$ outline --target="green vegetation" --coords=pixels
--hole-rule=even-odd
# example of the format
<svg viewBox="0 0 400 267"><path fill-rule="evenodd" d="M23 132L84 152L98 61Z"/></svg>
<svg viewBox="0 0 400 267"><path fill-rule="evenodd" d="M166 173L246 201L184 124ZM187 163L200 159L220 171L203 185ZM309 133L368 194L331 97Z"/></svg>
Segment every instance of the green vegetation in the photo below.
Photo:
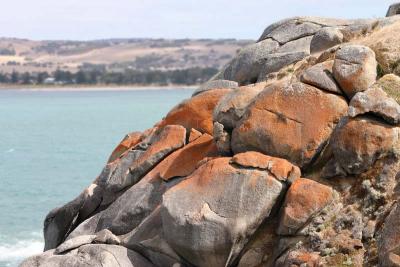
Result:
<svg viewBox="0 0 400 267"><path fill-rule="evenodd" d="M62 85L75 84L90 85L103 84L126 85L148 85L152 84L163 85L173 84L186 85L193 85L205 82L218 72L218 70L214 68L193 68L177 70L173 70L159 71L161 70L145 71L131 70L127 69L119 72L113 71L107 71L106 68L97 68L87 69L83 68L75 73L69 71L57 70L50 74L46 72L32 73L27 72L21 73L14 71L8 74L4 73L0 73L0 83L7 84L58 84Z"/></svg>

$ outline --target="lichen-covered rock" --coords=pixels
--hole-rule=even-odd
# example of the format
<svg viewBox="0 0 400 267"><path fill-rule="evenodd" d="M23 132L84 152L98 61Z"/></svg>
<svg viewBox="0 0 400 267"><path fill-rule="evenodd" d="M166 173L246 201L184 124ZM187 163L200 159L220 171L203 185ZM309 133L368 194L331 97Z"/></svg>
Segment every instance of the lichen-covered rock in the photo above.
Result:
<svg viewBox="0 0 400 267"><path fill-rule="evenodd" d="M330 136L336 124L339 120L347 111L348 106L346 102L342 97L332 94L326 93L314 87L300 83L290 84L283 82L267 87L248 108L246 113L238 125L234 130L232 136L232 148L235 153L250 151L258 151L269 155L286 159L301 167L307 166L320 151Z"/></svg>
<svg viewBox="0 0 400 267"><path fill-rule="evenodd" d="M325 166L324 176L329 177L348 174L359 174L371 167L376 160L389 154L395 152L399 137L399 128L391 126L373 118L365 117L360 116L353 119L345 119L335 131L331 142L334 158Z"/></svg>
<svg viewBox="0 0 400 267"><path fill-rule="evenodd" d="M297 179L301 177L301 172L299 168L286 160L278 158L271 157L258 152L251 151L251 152L240 153L233 156L231 162L238 165L249 168L256 168L260 169L267 170L278 180L287 182L291 183Z"/></svg>
<svg viewBox="0 0 400 267"><path fill-rule="evenodd" d="M145 132L130 134L117 146L99 177L76 199L50 212L44 224L45 252L24 261L21 267L74 266L237 266L241 267L278 266L400 266L399 227L399 180L400 174L399 125L400 78L394 74L400 72L399 27L400 15L388 18L349 20L309 17L298 17L280 21L266 28L259 42L244 49L220 72L196 91L193 97L176 106L163 120Z"/></svg>
<svg viewBox="0 0 400 267"><path fill-rule="evenodd" d="M336 82L334 78L332 72L332 68L335 61L332 60L317 64L305 70L302 74L300 78L302 82L316 87L323 90L337 94L342 95L342 91Z"/></svg>
<svg viewBox="0 0 400 267"><path fill-rule="evenodd" d="M349 117L355 117L362 114L371 113L377 116L382 118L390 124L396 124L400 123L400 106L394 99L389 97L381 88L377 87L375 88L371 88L363 92L357 93L352 99L350 103L349 110Z"/></svg>
<svg viewBox="0 0 400 267"><path fill-rule="evenodd" d="M366 90L375 83L377 75L377 64L374 51L365 46L355 45L345 45L337 51L333 67L333 74L336 80L340 84L341 88L350 99L358 92L361 92Z"/></svg>
<svg viewBox="0 0 400 267"><path fill-rule="evenodd" d="M290 187L286 195L285 201L282 207L280 224L276 232L281 235L294 235L303 226L309 221L311 217L317 213L330 203L333 199L333 190L329 187L308 179L297 179Z"/></svg>
<svg viewBox="0 0 400 267"><path fill-rule="evenodd" d="M162 206L162 220L164 233L168 242L176 252L192 264L198 266L223 266L232 264L251 235L264 219L268 218L274 205L283 192L285 186L265 171L256 169L238 168L229 164L230 158L219 158L206 163L184 181L172 188L164 194Z"/></svg>
<svg viewBox="0 0 400 267"><path fill-rule="evenodd" d="M170 111L162 122L160 122L159 127L163 127L167 125L180 125L184 126L188 131L192 128L204 133L212 134L213 130L213 122L212 117L213 111L215 107L221 98L227 93L231 91L231 89L216 89L207 91L182 102Z"/></svg>

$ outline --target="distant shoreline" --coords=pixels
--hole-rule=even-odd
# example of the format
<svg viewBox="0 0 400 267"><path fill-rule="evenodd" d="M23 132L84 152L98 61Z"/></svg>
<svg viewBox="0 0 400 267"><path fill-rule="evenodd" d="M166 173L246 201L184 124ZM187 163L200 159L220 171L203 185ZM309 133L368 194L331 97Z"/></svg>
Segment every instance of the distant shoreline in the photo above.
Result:
<svg viewBox="0 0 400 267"><path fill-rule="evenodd" d="M192 90L196 89L199 85L136 85L108 85L104 84L92 85L78 85L74 84L70 85L18 85L0 84L0 91L5 90L10 90L33 91L134 91L157 90Z"/></svg>

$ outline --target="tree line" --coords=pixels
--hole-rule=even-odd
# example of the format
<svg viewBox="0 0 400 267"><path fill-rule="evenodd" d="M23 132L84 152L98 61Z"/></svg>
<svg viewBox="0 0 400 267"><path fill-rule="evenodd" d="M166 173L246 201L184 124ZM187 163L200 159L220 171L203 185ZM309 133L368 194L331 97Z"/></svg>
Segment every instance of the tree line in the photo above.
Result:
<svg viewBox="0 0 400 267"><path fill-rule="evenodd" d="M197 67L193 68L176 70L167 70L163 71L159 70L140 71L138 70L112 71L108 71L104 69L80 70L76 72L65 71L58 69L52 73L44 72L37 72L33 73L27 72L20 72L14 71L11 73L0 73L0 83L7 84L29 84L33 85L50 84L71 84L94 85L98 84L131 85L147 85L151 84L164 85L172 84L187 85L193 85L205 82L218 72L218 70L214 68L201 68Z"/></svg>

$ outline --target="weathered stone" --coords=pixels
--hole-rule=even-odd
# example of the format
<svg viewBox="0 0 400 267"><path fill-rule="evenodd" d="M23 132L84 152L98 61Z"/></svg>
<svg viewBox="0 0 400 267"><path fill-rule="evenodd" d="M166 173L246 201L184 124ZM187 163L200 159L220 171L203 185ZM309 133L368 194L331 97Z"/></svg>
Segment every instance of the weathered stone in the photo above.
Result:
<svg viewBox="0 0 400 267"><path fill-rule="evenodd" d="M225 129L224 125L218 122L214 122L213 136L214 140L215 143L218 150L221 155L227 156L231 155L231 145L230 147L231 138L230 133L228 133Z"/></svg>
<svg viewBox="0 0 400 267"><path fill-rule="evenodd" d="M23 267L80 267L82 266L93 267L99 266L106 267L122 266L127 267L154 267L149 261L139 254L121 246L98 244L90 244L88 245L84 245L63 255L56 255L52 253L54 251L49 251L46 253L38 256L34 256L24 261L20 266Z"/></svg>
<svg viewBox="0 0 400 267"><path fill-rule="evenodd" d="M194 141L198 138L202 136L202 133L193 128L191 128L190 131L189 136L189 140L188 138L189 143Z"/></svg>
<svg viewBox="0 0 400 267"><path fill-rule="evenodd" d="M202 165L190 176L164 194L161 210L164 233L167 241L175 251L190 263L197 266L224 266L232 264L251 235L264 219L268 217L275 203L279 198L284 189L284 185L264 171L253 169L237 168L229 164L230 158L219 158L208 162Z"/></svg>
<svg viewBox="0 0 400 267"><path fill-rule="evenodd" d="M378 241L378 246L379 266L400 266L400 229L399 225L400 215L400 206L397 202L391 210L389 214L386 218L384 222L382 231L379 234L377 239Z"/></svg>
<svg viewBox="0 0 400 267"><path fill-rule="evenodd" d="M317 64L305 70L301 76L300 79L302 82L316 87L323 90L337 94L343 95L340 88L333 77L332 72L332 68L335 61L332 60L321 63Z"/></svg>
<svg viewBox="0 0 400 267"><path fill-rule="evenodd" d="M96 235L81 235L83 236L78 236L74 238L68 240L64 242L56 248L54 254L60 254L70 250L72 250L86 244L91 244L92 242L96 237Z"/></svg>
<svg viewBox="0 0 400 267"><path fill-rule="evenodd" d="M219 89L233 89L238 87L238 83L234 81L226 80L213 80L209 81L200 86L192 95L193 96L195 96L199 94L210 90Z"/></svg>
<svg viewBox="0 0 400 267"><path fill-rule="evenodd" d="M167 242L163 231L160 207L157 207L136 229L125 235L122 241L123 246L138 252L145 256L148 259L156 266L189 266L189 264L176 253Z"/></svg>
<svg viewBox="0 0 400 267"><path fill-rule="evenodd" d="M159 125L159 127L176 124L184 126L188 131L192 128L204 133L212 134L213 129L213 125L212 114L215 107L221 98L227 93L231 91L231 89L218 89L214 90L210 90L184 101L178 105L169 112L166 117Z"/></svg>
<svg viewBox="0 0 400 267"><path fill-rule="evenodd" d="M359 115L367 113L371 113L378 116L382 118L387 122L391 124L396 124L400 123L400 105L393 99L389 97L383 90L378 87L374 88L370 88L364 92L357 93L352 99L349 106L349 117L355 117Z"/></svg>
<svg viewBox="0 0 400 267"><path fill-rule="evenodd" d="M386 16L388 17L398 15L400 14L400 3L396 3L391 5L390 6L387 12Z"/></svg>
<svg viewBox="0 0 400 267"><path fill-rule="evenodd" d="M302 227L317 213L330 203L333 201L333 190L329 187L308 179L296 179L290 187L286 195L285 201L282 207L281 218L277 232L279 235L294 235Z"/></svg>
<svg viewBox="0 0 400 267"><path fill-rule="evenodd" d="M119 191L138 182L144 175L169 154L185 145L186 139L186 130L182 126L174 125L167 125L157 134L151 140L150 144L145 151L140 150L138 151L133 150L129 152L126 159L124 158L121 159L122 162L127 161L128 164L119 164L119 162L108 164L99 177L99 184L108 190L114 192ZM133 155L133 161L130 160L129 154Z"/></svg>
<svg viewBox="0 0 400 267"><path fill-rule="evenodd" d="M330 136L335 125L346 112L348 107L346 102L342 97L335 95L326 93L316 88L301 83L289 84L283 82L274 84L266 88L248 108L246 113L238 125L234 130L232 136L232 148L234 153L250 151L258 151L276 157L284 158L294 163L300 167L304 167L309 164L322 148Z"/></svg>
<svg viewBox="0 0 400 267"><path fill-rule="evenodd" d="M285 23L270 32L266 37L277 41L281 44L284 44L291 41L296 40L303 37L310 36L316 33L316 32L322 27L316 24L307 22L301 23L292 21L292 22Z"/></svg>
<svg viewBox="0 0 400 267"><path fill-rule="evenodd" d="M142 141L142 133L138 132L134 132L125 136L123 140L120 143L114 150L110 156L108 160L108 164L114 161L131 148L135 145Z"/></svg>
<svg viewBox="0 0 400 267"><path fill-rule="evenodd" d="M300 61L305 58L308 54L304 52L290 52L286 53L275 53L268 56L262 63L262 67L260 70L258 77L258 81L264 81L266 76L271 73L276 72L289 65L297 62Z"/></svg>
<svg viewBox="0 0 400 267"><path fill-rule="evenodd" d="M159 175L163 180L167 181L175 177L184 177L191 174L195 170L197 163L206 157L213 156L217 154L217 150L215 145L213 142L213 137L207 134L203 134L203 135L194 141L190 143L184 147L178 150L173 153L159 164L158 169L160 169Z"/></svg>
<svg viewBox="0 0 400 267"><path fill-rule="evenodd" d="M239 83L239 85L254 83L257 79L261 71L264 62L268 60L269 56L279 47L279 44L275 41L269 39L258 43L253 44L242 49L240 53L229 63L225 70L224 74L224 78L226 79L235 81Z"/></svg>
<svg viewBox="0 0 400 267"><path fill-rule="evenodd" d="M250 168L255 168L267 170L278 180L291 183L297 179L299 179L301 175L300 169L286 160L278 158L271 157L258 152L252 152L239 153L232 157L231 163Z"/></svg>
<svg viewBox="0 0 400 267"><path fill-rule="evenodd" d="M309 36L292 41L291 41L283 45L276 50L276 53L280 53L297 52L303 52L308 55L310 54L310 47L311 41L313 37L311 36Z"/></svg>
<svg viewBox="0 0 400 267"><path fill-rule="evenodd" d="M241 118L245 112L247 107L250 103L265 87L265 83L257 83L250 85L241 87L232 91L224 96L219 102L215 108L213 113L213 117L214 121L218 122L223 125L226 130L232 130L236 125L236 124Z"/></svg>
<svg viewBox="0 0 400 267"><path fill-rule="evenodd" d="M46 251L57 247L65 238L67 233L76 227L76 225L89 216L101 203L103 194L103 189L95 184L91 184L88 188L83 191L77 198L61 207L53 209L46 217L44 223L44 233L45 245L44 250Z"/></svg>
<svg viewBox="0 0 400 267"><path fill-rule="evenodd" d="M346 45L337 51L333 67L333 75L346 95L351 99L357 92L361 92L366 90L375 83L377 75L377 63L375 57L375 53L368 47L357 45Z"/></svg>
<svg viewBox="0 0 400 267"><path fill-rule="evenodd" d="M104 229L96 233L96 237L94 238L93 243L97 243L114 245L118 245L121 243L120 239L107 229Z"/></svg>
<svg viewBox="0 0 400 267"><path fill-rule="evenodd" d="M323 28L318 31L313 37L310 44L310 52L313 53L321 52L325 50L335 46L342 43L344 41L344 37L341 31L337 28L336 28L326 27L328 28Z"/></svg>
<svg viewBox="0 0 400 267"><path fill-rule="evenodd" d="M344 174L359 174L369 169L376 161L376 160L394 152L396 146L399 138L399 129L381 122L375 119L361 116L350 120L346 119L335 129L331 142L334 158L325 166L324 177L331 177Z"/></svg>

